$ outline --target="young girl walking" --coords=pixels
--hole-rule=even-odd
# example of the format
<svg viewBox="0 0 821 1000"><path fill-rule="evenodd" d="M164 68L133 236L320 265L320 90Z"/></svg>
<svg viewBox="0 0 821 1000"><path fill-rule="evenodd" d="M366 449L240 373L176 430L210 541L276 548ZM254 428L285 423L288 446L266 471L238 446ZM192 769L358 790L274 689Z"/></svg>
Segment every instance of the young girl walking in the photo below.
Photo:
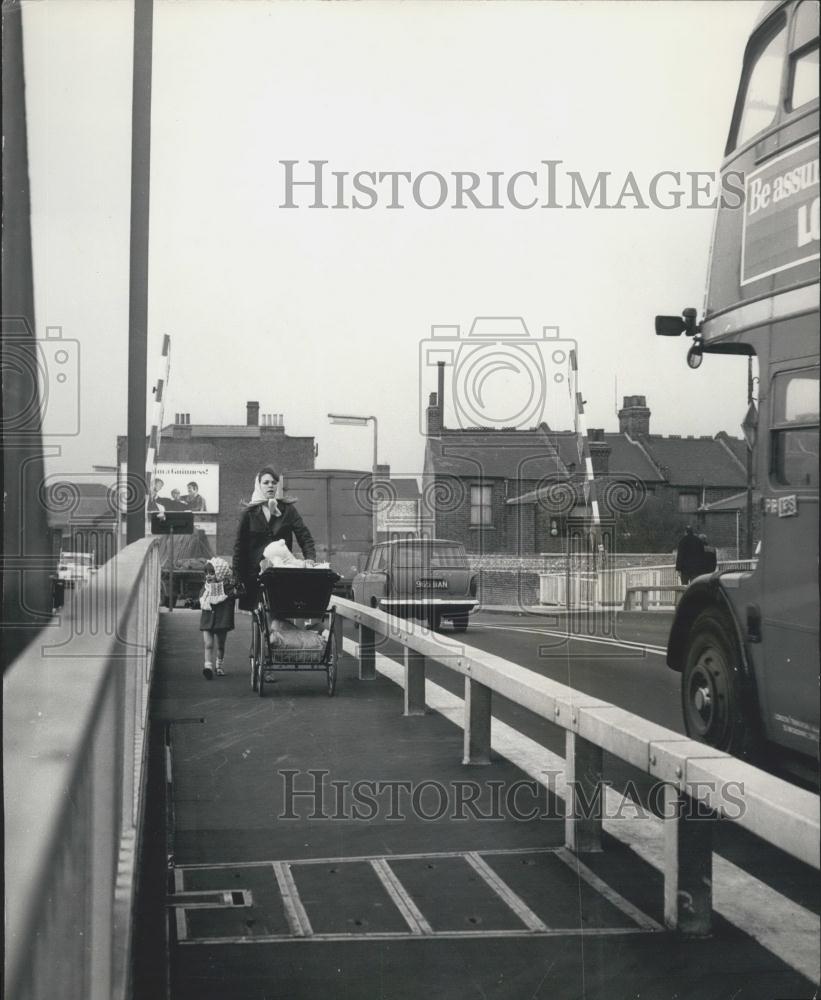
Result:
<svg viewBox="0 0 821 1000"><path fill-rule="evenodd" d="M205 581L200 597L201 618L199 627L203 634L204 652L204 661L203 674L208 681L213 679L215 672L217 676L224 676L223 667L227 632L234 629L234 608L235 598L230 566L226 561L218 557L214 557L205 565ZM214 663L214 649L216 645L216 660Z"/></svg>

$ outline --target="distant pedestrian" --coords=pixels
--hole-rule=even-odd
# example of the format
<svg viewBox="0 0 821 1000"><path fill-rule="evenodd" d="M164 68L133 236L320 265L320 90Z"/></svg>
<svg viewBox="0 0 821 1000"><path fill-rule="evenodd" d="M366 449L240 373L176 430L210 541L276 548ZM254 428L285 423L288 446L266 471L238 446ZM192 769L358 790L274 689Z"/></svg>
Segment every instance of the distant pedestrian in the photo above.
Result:
<svg viewBox="0 0 821 1000"><path fill-rule="evenodd" d="M683 585L688 585L693 578L701 572L704 552L704 545L700 538L694 534L692 526L687 525L684 535L678 543L675 567L679 574Z"/></svg>
<svg viewBox="0 0 821 1000"><path fill-rule="evenodd" d="M204 654L203 676L211 681L215 675L224 676L224 661L227 632L234 629L234 609L235 597L230 565L218 556L206 563L204 584L200 596L201 617L199 627L203 634ZM212 656L216 645L216 663Z"/></svg>
<svg viewBox="0 0 821 1000"><path fill-rule="evenodd" d="M701 565L696 575L713 573L716 569L717 565L717 553L715 548L709 545L706 534L700 534L699 539L702 543L702 558Z"/></svg>

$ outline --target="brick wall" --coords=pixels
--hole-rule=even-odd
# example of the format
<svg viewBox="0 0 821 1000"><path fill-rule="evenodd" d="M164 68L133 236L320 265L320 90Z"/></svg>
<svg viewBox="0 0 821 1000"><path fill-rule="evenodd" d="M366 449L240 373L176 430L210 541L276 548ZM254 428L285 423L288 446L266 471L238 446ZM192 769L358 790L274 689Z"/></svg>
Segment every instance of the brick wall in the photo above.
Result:
<svg viewBox="0 0 821 1000"><path fill-rule="evenodd" d="M526 570L480 570L478 577L478 596L481 606L505 605L523 607L537 605L539 601L539 577L537 573Z"/></svg>
<svg viewBox="0 0 821 1000"><path fill-rule="evenodd" d="M529 554L536 551L535 512L534 505L509 506L506 501L510 495L510 481L499 479L483 480L483 485L491 487L491 525L475 526L470 524L470 480L444 476L436 476L436 488L431 492L437 501L435 513L435 536L462 542L468 552ZM516 492L526 492L536 487L535 481L516 481Z"/></svg>

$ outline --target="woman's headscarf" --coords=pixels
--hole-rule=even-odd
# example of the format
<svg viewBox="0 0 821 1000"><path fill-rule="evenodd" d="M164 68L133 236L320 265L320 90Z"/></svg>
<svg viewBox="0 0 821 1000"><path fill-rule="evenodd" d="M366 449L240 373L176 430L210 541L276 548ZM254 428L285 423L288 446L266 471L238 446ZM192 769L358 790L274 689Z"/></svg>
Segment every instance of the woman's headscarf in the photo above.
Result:
<svg viewBox="0 0 821 1000"><path fill-rule="evenodd" d="M273 506L269 507L273 516L277 517L281 515L281 508L276 504L276 500L283 499L284 494L282 477L270 467L265 467L259 471L254 481L254 485L250 502L246 506L250 508L254 506L262 506L268 502L268 498L263 494L260 482L263 475L269 474L275 477L277 481L274 502Z"/></svg>

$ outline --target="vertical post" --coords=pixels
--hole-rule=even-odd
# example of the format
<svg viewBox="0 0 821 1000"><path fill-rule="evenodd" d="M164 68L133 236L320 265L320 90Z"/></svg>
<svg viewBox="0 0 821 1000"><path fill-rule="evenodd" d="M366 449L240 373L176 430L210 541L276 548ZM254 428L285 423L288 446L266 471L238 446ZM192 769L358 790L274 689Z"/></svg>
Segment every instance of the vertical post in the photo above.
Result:
<svg viewBox="0 0 821 1000"><path fill-rule="evenodd" d="M404 716L416 716L425 714L425 659L423 655L407 647L404 647Z"/></svg>
<svg viewBox="0 0 821 1000"><path fill-rule="evenodd" d="M712 889L712 838L713 820L695 815L695 802L671 784L666 784L664 790L664 850L665 856L664 879L664 909L666 926L687 935L707 935L711 930Z"/></svg>
<svg viewBox="0 0 821 1000"><path fill-rule="evenodd" d="M565 821L565 846L575 852L601 852L602 812L604 789L602 782L602 749L569 729L566 733L566 753L567 791Z"/></svg>
<svg viewBox="0 0 821 1000"><path fill-rule="evenodd" d="M465 716L463 754L463 764L485 765L490 763L491 737L491 710L492 690L469 677L465 677Z"/></svg>
<svg viewBox="0 0 821 1000"><path fill-rule="evenodd" d="M174 544L173 540L174 536L173 524L169 531L169 537L170 541L169 550L169 612L173 611L175 606L174 583Z"/></svg>
<svg viewBox="0 0 821 1000"><path fill-rule="evenodd" d="M333 621L333 630L335 638L336 648L338 657L341 658L343 651L343 623L344 621L342 615L335 613Z"/></svg>
<svg viewBox="0 0 821 1000"><path fill-rule="evenodd" d="M44 482L43 449L41 434L41 408L47 400L47 386L39 383L37 373L41 368L35 336L35 326L25 79L21 4L15 1L2 4L2 105L3 131L2 182L3 197L0 266L3 297L2 337L3 341L2 392L3 439L3 551L6 561L2 591L3 644L0 662L5 669L51 617L50 578L51 557L46 505L36 499ZM79 394L79 386L69 381L65 388ZM78 345L66 344L69 353ZM74 406L81 401L75 395Z"/></svg>
<svg viewBox="0 0 821 1000"><path fill-rule="evenodd" d="M149 210L153 7L153 0L135 0L132 111L131 214L129 309L127 457L128 480L139 494L126 513L127 544L140 539L145 535L145 506L144 501L146 453L147 335Z"/></svg>
<svg viewBox="0 0 821 1000"><path fill-rule="evenodd" d="M373 544L378 543L378 514L376 482L378 463L378 422L375 416L367 418L373 421L374 438L373 445L372 480L372 497L373 509L372 520Z"/></svg>
<svg viewBox="0 0 821 1000"><path fill-rule="evenodd" d="M376 678L375 661L375 635L373 629L361 624L360 628L359 649L359 680L372 680Z"/></svg>
<svg viewBox="0 0 821 1000"><path fill-rule="evenodd" d="M753 541L753 451L748 440L746 455L746 493L745 558L752 559L754 550ZM752 405L754 385L753 374L753 363L752 356L748 356L747 385L748 407Z"/></svg>

